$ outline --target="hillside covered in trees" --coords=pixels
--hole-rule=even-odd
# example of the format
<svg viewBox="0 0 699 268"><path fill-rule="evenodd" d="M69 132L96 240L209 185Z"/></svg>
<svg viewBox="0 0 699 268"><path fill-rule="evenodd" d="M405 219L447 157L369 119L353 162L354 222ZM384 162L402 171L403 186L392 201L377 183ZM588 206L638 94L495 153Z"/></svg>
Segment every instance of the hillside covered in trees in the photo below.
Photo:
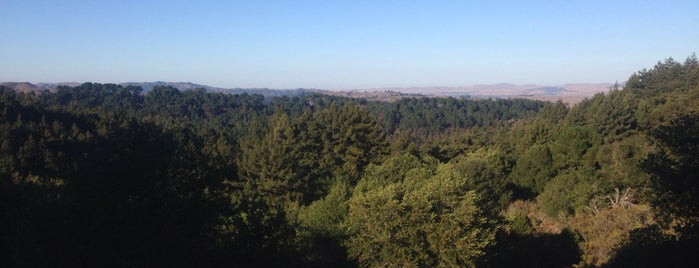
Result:
<svg viewBox="0 0 699 268"><path fill-rule="evenodd" d="M40 266L195 267L239 266L504 267L640 267L699 266L695 253L699 250L699 63L694 55L681 62L668 59L631 75L623 89L614 88L571 107L558 103L513 99L486 100L410 97L388 103L317 94L268 98L259 95L208 93L201 89L183 91L160 85L143 94L142 87L87 83L74 87L60 86L55 93L25 94L0 86L0 267Z"/></svg>

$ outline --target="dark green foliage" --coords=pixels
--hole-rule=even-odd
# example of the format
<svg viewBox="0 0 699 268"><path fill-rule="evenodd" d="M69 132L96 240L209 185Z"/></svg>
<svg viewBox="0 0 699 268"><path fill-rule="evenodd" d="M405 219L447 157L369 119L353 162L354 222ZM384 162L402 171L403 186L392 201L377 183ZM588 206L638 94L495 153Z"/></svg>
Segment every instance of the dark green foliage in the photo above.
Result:
<svg viewBox="0 0 699 268"><path fill-rule="evenodd" d="M562 173L553 178L547 183L542 193L537 197L544 211L552 217L557 217L561 214L567 215L583 208L588 202L595 192L594 189L594 180L589 179L590 174L586 174L578 171L571 171Z"/></svg>
<svg viewBox="0 0 699 268"><path fill-rule="evenodd" d="M508 126L511 120L532 117L546 104L542 102L519 99L511 100L500 99L496 100L479 100L448 98L424 98L404 98L389 104L374 104L373 110L380 122L387 130L390 135L398 131L418 130L428 136L436 134L453 129L459 129L481 127Z"/></svg>
<svg viewBox="0 0 699 268"><path fill-rule="evenodd" d="M553 159L548 146L542 144L538 144L531 147L520 156L520 159L510 176L512 177L514 182L519 185L530 189L535 193L539 193L543 192L544 187L555 174L555 170L553 167Z"/></svg>
<svg viewBox="0 0 699 268"><path fill-rule="evenodd" d="M130 113L138 109L142 108L144 99L141 88L130 86L124 87L114 84L107 84L85 83L76 87L59 86L55 94L43 94L40 96L43 102L50 107L66 107L70 110L78 110L86 108L97 108L104 111L109 111L121 113Z"/></svg>
<svg viewBox="0 0 699 268"><path fill-rule="evenodd" d="M271 117L268 130L261 131L266 135L261 139L256 136L246 137L246 146L240 159L241 177L257 184L267 185L264 191L276 196L291 194L289 199L307 204L325 194L333 178L345 176L353 181L357 179L368 164L377 161L388 152L385 134L368 114L353 103L340 107L334 105L323 111L313 113L309 111L294 122L284 113L279 111Z"/></svg>
<svg viewBox="0 0 699 268"><path fill-rule="evenodd" d="M503 209L509 204L512 194L507 186L507 177L512 168L512 161L504 154L501 151L493 149L480 149L475 151L454 159L450 162L459 173L466 178L465 187L475 191L481 196L483 201L482 206L485 211L494 215Z"/></svg>
<svg viewBox="0 0 699 268"><path fill-rule="evenodd" d="M554 142L550 146L553 159L553 167L556 169L567 169L571 168L578 169L589 168L592 164L592 159L600 142L598 136L590 128L582 126L572 126L563 129L559 132Z"/></svg>
<svg viewBox="0 0 699 268"><path fill-rule="evenodd" d="M320 133L323 133L324 153L326 157L330 157L330 165L336 167L342 167L343 171L353 178L358 178L365 167L370 163L377 160L386 153L387 146L386 135L368 113L352 103L341 107L337 106L332 106L320 114L320 121L326 128Z"/></svg>
<svg viewBox="0 0 699 268"><path fill-rule="evenodd" d="M642 169L642 162L653 149L650 139L644 134L636 134L620 140L600 145L599 149L595 158L595 166L598 166L597 174L600 178L600 190L603 192L611 192L615 188L634 188L638 193L638 198L642 198L648 201L650 188L649 174Z"/></svg>
<svg viewBox="0 0 699 268"><path fill-rule="evenodd" d="M204 264L210 261L202 258L208 250L208 237L212 232L211 227L220 208L219 203L206 195L207 176L194 177L185 171L186 163L178 162L177 155L197 155L176 146L174 138L152 124L142 124L132 119L106 114L86 118L58 112L50 112L26 106L23 111L27 116L18 121L6 121L2 126L3 147L0 151L0 158L4 164L0 173L3 196L3 244L11 241L5 260L12 266L38 266L53 265L64 266L99 265L107 261L120 266L173 264L177 263Z"/></svg>
<svg viewBox="0 0 699 268"><path fill-rule="evenodd" d="M284 203L274 198L270 198L268 194L251 187L246 187L245 189L233 190L226 192L230 199L229 210L221 213L216 230L217 243L210 245L216 247L218 254L214 255L222 260L220 265L241 264L253 266L300 266L303 261L295 245L295 229L288 223L292 220Z"/></svg>
<svg viewBox="0 0 699 268"><path fill-rule="evenodd" d="M651 180L658 193L658 197L655 201L655 205L662 209L663 213L679 217L684 228L695 230L699 220L699 180L697 176L699 172L699 128L699 113L692 113L670 120L669 126L660 127L652 131L653 136L659 144L659 151L650 155L643 163L643 168L651 174ZM687 235L699 237L699 232Z"/></svg>
<svg viewBox="0 0 699 268"><path fill-rule="evenodd" d="M355 266L348 258L347 253L342 244L346 238L343 223L345 221L349 208L349 199L351 195L351 188L347 181L337 180L331 187L327 195L323 198L312 203L300 211L299 216L298 241L299 241L308 263L319 266Z"/></svg>

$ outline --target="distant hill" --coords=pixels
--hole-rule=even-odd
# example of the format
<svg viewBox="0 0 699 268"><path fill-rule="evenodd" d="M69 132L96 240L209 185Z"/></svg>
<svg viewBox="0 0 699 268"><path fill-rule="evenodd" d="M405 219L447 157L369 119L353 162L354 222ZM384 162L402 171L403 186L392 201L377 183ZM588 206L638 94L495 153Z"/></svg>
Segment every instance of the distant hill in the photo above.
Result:
<svg viewBox="0 0 699 268"><path fill-rule="evenodd" d="M42 90L40 86L32 84L33 83L23 82L2 82L4 83L0 83L0 85L5 87L14 89L15 91L24 93L28 93L32 92L36 94L40 94Z"/></svg>
<svg viewBox="0 0 699 268"><path fill-rule="evenodd" d="M351 91L335 91L326 90L317 92L323 94L343 97L363 99L370 101L379 101L390 102L398 100L402 98L409 97L416 97L425 96L427 95L405 93L387 90L385 91L357 91L359 90Z"/></svg>
<svg viewBox="0 0 699 268"><path fill-rule="evenodd" d="M119 84L125 86L137 86L142 88L146 92L157 86L170 86L176 88L180 90L190 90L200 88L202 88L208 91L218 90L221 88L212 87L210 86L197 84L189 82L169 82L157 81L155 82L129 82Z"/></svg>
<svg viewBox="0 0 699 268"><path fill-rule="evenodd" d="M170 86L182 90L191 90L201 88L208 92L219 92L229 94L259 94L267 97L282 96L300 96L317 93L355 98L364 98L368 100L391 101L408 96L444 96L482 98L522 98L551 101L561 100L569 104L574 104L597 93L606 92L614 85L610 83L588 83L566 84L559 86L544 86L533 84L518 85L506 83L457 87L437 87L377 88L335 90L309 89L300 88L296 89L244 88L222 88L188 82L171 82L158 81L154 82L128 82L119 84L125 86L137 86L143 88L145 93L157 86ZM25 82L6 82L1 84L21 92L34 92L38 94L46 90L51 92L62 85L75 87L81 84L73 82L53 83L43 83L33 84Z"/></svg>
<svg viewBox="0 0 699 268"><path fill-rule="evenodd" d="M479 85L456 87L421 87L395 88L371 88L364 91L376 91L380 92L387 91L414 94L420 94L430 96L447 96L460 97L483 98L521 98L550 101L554 101L561 100L566 103L571 104L577 103L598 93L609 91L613 85L612 83L586 83L566 84L559 86L545 86L533 84L528 84L518 85L507 83L501 83L497 84Z"/></svg>
<svg viewBox="0 0 699 268"><path fill-rule="evenodd" d="M353 98L362 98L374 101L392 101L407 96L418 96L415 94L409 94L387 90L388 91L375 91L377 90L367 91L356 90L348 91L335 91L319 89L306 89L302 88L294 89L280 89L258 88L221 88L187 82L168 82L159 81L155 82L132 82L122 83L121 85L141 86L146 93L156 86L170 86L182 90L189 90L201 88L209 92L219 92L229 94L259 94L267 97L286 96L301 96L315 93L338 96Z"/></svg>
<svg viewBox="0 0 699 268"><path fill-rule="evenodd" d="M545 86L533 84L528 84L518 85L506 83L494 84L453 87L413 87L401 88L400 87L363 89L371 91L393 91L407 93L414 93L430 95L441 95L460 96L465 95L487 97L500 97L523 96L540 95L544 96L559 95L580 95L591 96L597 93L607 91L614 85L610 83L589 83L567 84L559 86Z"/></svg>
<svg viewBox="0 0 699 268"><path fill-rule="evenodd" d="M312 93L321 93L325 90L311 89L279 89L257 88L221 88L187 82L171 82L158 81L154 82L133 82L119 83L123 86L137 86L142 88L146 93L157 86L168 86L182 90L203 89L208 92L218 92L230 94L260 94L268 97L277 96L300 96ZM32 92L39 94L44 91L54 92L60 86L65 86L76 87L82 83L72 82L48 83L42 83L34 84L26 82L3 82L0 85L13 89L19 92Z"/></svg>
<svg viewBox="0 0 699 268"><path fill-rule="evenodd" d="M156 86L170 86L182 90L203 89L208 92L218 92L230 94L241 94L245 93L250 94L260 94L268 97L277 96L300 96L322 91L323 90L311 89L305 89L301 88L295 89L279 89L257 88L221 88L187 82L169 82L158 81L154 82L131 82L121 83L121 85L127 86L125 85L138 86L142 88L146 93Z"/></svg>

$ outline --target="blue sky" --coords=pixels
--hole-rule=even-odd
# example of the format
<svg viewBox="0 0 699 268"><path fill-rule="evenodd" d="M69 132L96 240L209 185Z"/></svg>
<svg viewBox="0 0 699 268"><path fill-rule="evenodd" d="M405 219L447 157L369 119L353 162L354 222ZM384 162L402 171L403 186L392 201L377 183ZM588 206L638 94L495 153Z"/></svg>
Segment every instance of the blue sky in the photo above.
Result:
<svg viewBox="0 0 699 268"><path fill-rule="evenodd" d="M699 50L699 1L321 1L64 1L0 0L0 81L58 82L62 81L114 83L133 81L188 81L222 87L317 88L335 89L353 88L431 86L459 86L500 83L555 85L567 83L624 81L633 72L653 66L657 61L670 57L680 61Z"/></svg>

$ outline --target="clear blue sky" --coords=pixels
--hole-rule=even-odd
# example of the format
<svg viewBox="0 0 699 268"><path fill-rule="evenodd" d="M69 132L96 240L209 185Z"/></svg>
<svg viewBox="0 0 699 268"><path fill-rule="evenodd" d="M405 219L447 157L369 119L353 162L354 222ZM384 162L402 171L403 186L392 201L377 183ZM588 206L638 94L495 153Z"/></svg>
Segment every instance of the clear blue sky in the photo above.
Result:
<svg viewBox="0 0 699 268"><path fill-rule="evenodd" d="M380 87L447 86L500 83L558 85L563 83L624 81L632 73L643 68L650 68L659 60L672 57L679 61L699 50L699 1L382 1L99 1L64 1L0 0L0 81L58 82L62 81L114 83L132 81L187 81L221 87L322 88L330 89Z"/></svg>

